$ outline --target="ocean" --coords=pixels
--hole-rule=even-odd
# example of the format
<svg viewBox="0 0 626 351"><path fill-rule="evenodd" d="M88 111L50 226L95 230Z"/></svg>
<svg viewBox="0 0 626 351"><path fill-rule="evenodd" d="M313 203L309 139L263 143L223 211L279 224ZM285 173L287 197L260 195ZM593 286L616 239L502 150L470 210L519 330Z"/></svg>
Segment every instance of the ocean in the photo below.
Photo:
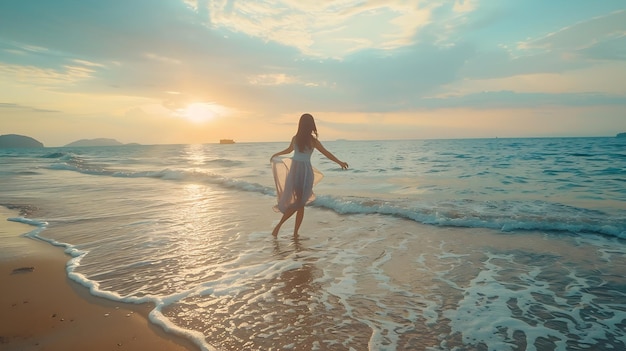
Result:
<svg viewBox="0 0 626 351"><path fill-rule="evenodd" d="M154 303L149 320L169 332L189 338L203 350L610 350L626 350L626 139L608 138L549 138L365 141L327 141L323 145L351 167L344 171L315 151L311 161L325 176L314 190L318 198L306 209L299 237L293 238L293 218L285 224L276 239L270 234L281 215L273 211L276 199L269 159L289 143L257 143L22 149L0 149L0 205L20 210L21 216L7 219L33 226L24 236L58 246L68 254L67 275L95 295L129 303ZM0 258L10 253L0 248Z"/></svg>

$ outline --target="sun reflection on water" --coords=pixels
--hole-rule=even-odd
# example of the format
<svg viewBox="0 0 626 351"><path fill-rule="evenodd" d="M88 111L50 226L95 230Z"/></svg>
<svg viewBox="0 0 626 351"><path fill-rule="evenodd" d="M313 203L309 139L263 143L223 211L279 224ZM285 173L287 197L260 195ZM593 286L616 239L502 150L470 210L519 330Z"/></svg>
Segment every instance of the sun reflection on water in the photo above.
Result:
<svg viewBox="0 0 626 351"><path fill-rule="evenodd" d="M204 145L200 144L191 144L186 146L184 150L185 154L181 156L186 160L187 160L189 164L197 166L202 165L206 162L207 156L205 150Z"/></svg>

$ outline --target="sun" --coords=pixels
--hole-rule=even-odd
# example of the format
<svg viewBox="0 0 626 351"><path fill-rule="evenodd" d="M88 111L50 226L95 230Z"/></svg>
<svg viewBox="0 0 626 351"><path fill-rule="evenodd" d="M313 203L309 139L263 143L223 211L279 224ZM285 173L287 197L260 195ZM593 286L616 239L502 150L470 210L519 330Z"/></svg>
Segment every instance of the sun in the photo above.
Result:
<svg viewBox="0 0 626 351"><path fill-rule="evenodd" d="M176 115L187 120L191 122L198 123L203 123L208 122L224 114L225 110L223 106L210 102L209 103L201 102L195 102L197 103L192 103L183 108L176 111Z"/></svg>

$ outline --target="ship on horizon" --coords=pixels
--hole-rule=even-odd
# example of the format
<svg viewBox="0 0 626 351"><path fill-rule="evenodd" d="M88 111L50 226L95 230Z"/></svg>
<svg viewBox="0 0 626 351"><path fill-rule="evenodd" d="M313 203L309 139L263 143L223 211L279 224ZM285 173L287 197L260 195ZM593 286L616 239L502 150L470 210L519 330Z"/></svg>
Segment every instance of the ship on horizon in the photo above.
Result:
<svg viewBox="0 0 626 351"><path fill-rule="evenodd" d="M233 144L236 142L232 139L220 139L219 143L222 144Z"/></svg>

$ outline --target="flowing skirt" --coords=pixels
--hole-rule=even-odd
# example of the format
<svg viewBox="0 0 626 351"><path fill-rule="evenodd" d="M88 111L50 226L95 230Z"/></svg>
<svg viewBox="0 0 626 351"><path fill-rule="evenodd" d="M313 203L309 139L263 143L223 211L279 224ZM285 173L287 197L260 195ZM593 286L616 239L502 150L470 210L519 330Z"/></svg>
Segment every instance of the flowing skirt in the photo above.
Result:
<svg viewBox="0 0 626 351"><path fill-rule="evenodd" d="M278 204L274 206L274 210L284 213L288 211L302 207L314 200L315 196L312 187L316 184L323 178L323 174L313 167L309 161L303 161L293 160L289 158L284 159L274 158L272 161L272 167L276 188Z"/></svg>

